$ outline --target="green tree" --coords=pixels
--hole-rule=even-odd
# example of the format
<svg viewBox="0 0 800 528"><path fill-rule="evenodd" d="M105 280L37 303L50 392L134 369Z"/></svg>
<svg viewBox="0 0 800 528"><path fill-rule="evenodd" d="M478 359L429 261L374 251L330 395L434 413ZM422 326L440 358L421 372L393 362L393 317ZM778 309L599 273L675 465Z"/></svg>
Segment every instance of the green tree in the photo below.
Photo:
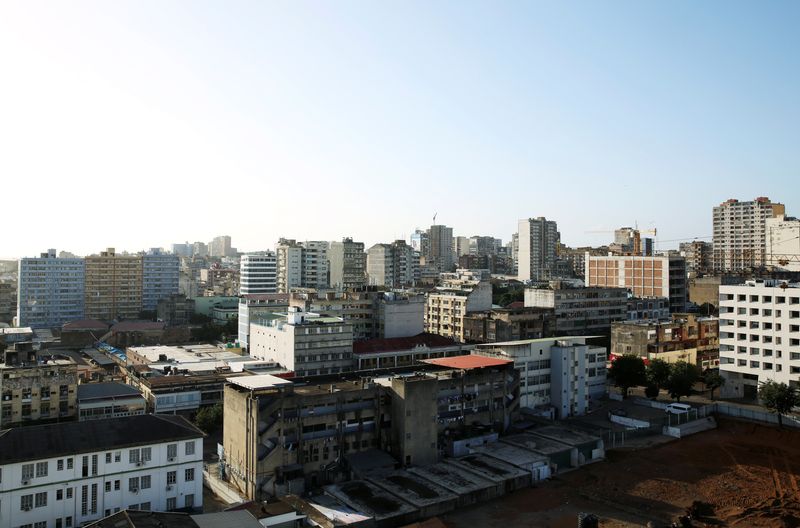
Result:
<svg viewBox="0 0 800 528"><path fill-rule="evenodd" d="M195 417L195 424L202 430L208 434L212 433L221 427L223 423L223 405L219 403L213 406L200 408Z"/></svg>
<svg viewBox="0 0 800 528"><path fill-rule="evenodd" d="M633 355L623 355L617 357L613 361L608 371L608 377L613 381L615 386L621 389L623 398L627 398L628 390L632 387L640 386L645 384L647 380L645 364L641 357Z"/></svg>
<svg viewBox="0 0 800 528"><path fill-rule="evenodd" d="M647 375L649 383L657 387L658 389L665 388L671 373L671 368L670 364L663 360L659 359L652 359L647 366Z"/></svg>
<svg viewBox="0 0 800 528"><path fill-rule="evenodd" d="M701 379L700 369L696 365L683 361L679 361L671 365L670 374L664 389L665 388L673 399L680 401L680 397L692 395L694 384Z"/></svg>
<svg viewBox="0 0 800 528"><path fill-rule="evenodd" d="M784 383L780 383L773 381L768 381L760 386L758 393L760 399L763 405L771 412L777 414L778 418L779 427L783 428L782 419L782 415L788 413L795 407L800 405L800 395L795 388Z"/></svg>
<svg viewBox="0 0 800 528"><path fill-rule="evenodd" d="M645 389L645 395L647 398L654 399L658 396L659 392L659 388L656 384L648 383Z"/></svg>
<svg viewBox="0 0 800 528"><path fill-rule="evenodd" d="M726 381L717 370L707 370L703 377L703 382L707 389L710 389L711 393L711 398L713 402L714 399L714 393L715 389L721 388L725 383Z"/></svg>

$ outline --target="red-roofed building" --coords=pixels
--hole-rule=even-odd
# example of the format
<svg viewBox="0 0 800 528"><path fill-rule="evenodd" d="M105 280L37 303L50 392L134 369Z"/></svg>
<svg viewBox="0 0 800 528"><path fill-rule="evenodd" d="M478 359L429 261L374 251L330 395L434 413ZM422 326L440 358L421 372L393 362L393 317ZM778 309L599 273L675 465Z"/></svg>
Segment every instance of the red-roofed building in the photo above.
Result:
<svg viewBox="0 0 800 528"><path fill-rule="evenodd" d="M442 358L423 360L424 363L456 369L468 370L513 364L514 361L483 356L469 355L456 357Z"/></svg>
<svg viewBox="0 0 800 528"><path fill-rule="evenodd" d="M357 370L365 370L379 368L391 368L408 366L416 364L425 359L439 358L469 354L474 345L467 345L439 335L428 333L422 333L415 336L383 339L375 339L357 342L353 344L354 358Z"/></svg>

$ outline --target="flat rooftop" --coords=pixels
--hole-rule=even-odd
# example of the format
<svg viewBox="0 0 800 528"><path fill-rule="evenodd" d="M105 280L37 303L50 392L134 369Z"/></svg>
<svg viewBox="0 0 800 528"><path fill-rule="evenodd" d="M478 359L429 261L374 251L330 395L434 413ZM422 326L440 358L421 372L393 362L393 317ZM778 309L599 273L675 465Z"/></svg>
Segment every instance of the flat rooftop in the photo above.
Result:
<svg viewBox="0 0 800 528"><path fill-rule="evenodd" d="M473 451L479 453L498 459L518 467L525 468L531 466L542 465L546 465L548 458L542 454L523 447L511 444L498 442L495 442L472 448Z"/></svg>
<svg viewBox="0 0 800 528"><path fill-rule="evenodd" d="M310 498L303 499L308 505L333 522L335 526L346 526L351 524L364 523L373 518L345 504L331 496L325 495L318 495Z"/></svg>
<svg viewBox="0 0 800 528"><path fill-rule="evenodd" d="M564 443L548 438L530 434L526 432L521 434L507 436L500 439L500 442L512 445L540 453L547 456L572 450L573 447Z"/></svg>
<svg viewBox="0 0 800 528"><path fill-rule="evenodd" d="M453 494L443 487L419 476L402 470L398 470L380 477L368 477L370 482L384 489L417 507L422 508L438 503L457 500L458 496Z"/></svg>
<svg viewBox="0 0 800 528"><path fill-rule="evenodd" d="M460 468L495 483L503 483L519 477L530 475L530 472L521 469L512 465L482 454L471 454L463 457L452 459L447 459L446 464L451 464L458 468Z"/></svg>
<svg viewBox="0 0 800 528"><path fill-rule="evenodd" d="M355 509L375 518L379 521L414 513L416 508L394 496L376 485L364 480L356 480L334 485L325 486L325 492Z"/></svg>
<svg viewBox="0 0 800 528"><path fill-rule="evenodd" d="M261 375L256 375L226 378L226 381L232 384L237 385L246 389L253 390L269 388L275 388L288 385L292 385L291 381L268 374L259 374Z"/></svg>
<svg viewBox="0 0 800 528"><path fill-rule="evenodd" d="M423 363L450 368L467 370L481 368L507 365L513 363L511 360L509 360L477 355L463 355L450 357L422 360Z"/></svg>
<svg viewBox="0 0 800 528"><path fill-rule="evenodd" d="M128 351L146 359L149 363L164 363L162 356L166 358L166 363L188 364L201 362L228 361L234 362L252 360L252 358L234 353L227 349L208 344L200 344L202 345L167 346L128 347Z"/></svg>
<svg viewBox="0 0 800 528"><path fill-rule="evenodd" d="M78 402L83 401L97 399L135 397L142 397L141 393L133 387L124 383L114 382L108 382L104 383L83 383L77 386Z"/></svg>
<svg viewBox="0 0 800 528"><path fill-rule="evenodd" d="M556 425L552 425L528 430L527 433L532 434L554 440L573 446L577 446L590 443L594 443L600 440L600 438L578 430Z"/></svg>
<svg viewBox="0 0 800 528"><path fill-rule="evenodd" d="M501 342L478 344L477 349L488 348L493 348L505 346L518 346L559 341L574 341L599 338L603 336L591 335L585 336L566 336L556 337L540 338Z"/></svg>
<svg viewBox="0 0 800 528"><path fill-rule="evenodd" d="M445 487L455 493L463 495L488 488L494 486L494 483L467 471L457 466L441 462L429 466L408 468L408 472L421 477L428 481L432 482Z"/></svg>

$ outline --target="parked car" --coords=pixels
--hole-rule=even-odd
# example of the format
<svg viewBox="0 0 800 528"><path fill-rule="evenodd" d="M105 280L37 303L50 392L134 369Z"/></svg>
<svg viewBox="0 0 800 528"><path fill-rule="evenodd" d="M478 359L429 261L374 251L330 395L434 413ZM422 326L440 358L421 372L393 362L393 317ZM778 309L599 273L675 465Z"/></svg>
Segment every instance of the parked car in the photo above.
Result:
<svg viewBox="0 0 800 528"><path fill-rule="evenodd" d="M670 403L665 409L665 413L676 414L686 414L692 409L691 405L680 403Z"/></svg>

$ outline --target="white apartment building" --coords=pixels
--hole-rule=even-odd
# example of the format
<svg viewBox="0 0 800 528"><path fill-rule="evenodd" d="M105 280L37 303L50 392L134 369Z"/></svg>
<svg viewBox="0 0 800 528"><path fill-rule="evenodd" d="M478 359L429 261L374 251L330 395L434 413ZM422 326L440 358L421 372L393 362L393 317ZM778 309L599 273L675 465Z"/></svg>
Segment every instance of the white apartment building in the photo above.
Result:
<svg viewBox="0 0 800 528"><path fill-rule="evenodd" d="M789 284L775 280L753 280L741 285L720 285L720 336L720 372L727 381L720 391L724 397L740 397L756 399L759 384L770 380L800 386L800 284Z"/></svg>
<svg viewBox="0 0 800 528"><path fill-rule="evenodd" d="M282 293L288 293L291 289L300 287L321 289L329 286L328 249L328 242L322 241L308 241L299 243L295 240L281 238L276 246L277 270L277 292Z"/></svg>
<svg viewBox="0 0 800 528"><path fill-rule="evenodd" d="M738 271L756 268L765 265L766 257L766 220L785 214L785 205L778 203L772 203L768 197L759 197L751 201L741 202L735 199L730 199L713 208L713 265L715 271Z"/></svg>
<svg viewBox="0 0 800 528"><path fill-rule="evenodd" d="M266 320L251 320L250 341L250 353L253 358L274 361L299 376L336 374L353 370L353 325L346 323L341 317L328 317L306 312L296 307L290 307L286 317Z"/></svg>
<svg viewBox="0 0 800 528"><path fill-rule="evenodd" d="M277 293L277 258L275 253L271 251L264 251L262 252L249 253L242 256L240 262L240 295L263 294L270 294Z"/></svg>
<svg viewBox="0 0 800 528"><path fill-rule="evenodd" d="M250 321L258 319L277 317L275 314L284 313L289 305L289 294L282 294L274 293L272 294L244 294L239 297L238 318L238 337L239 343L242 348L247 349L249 345Z"/></svg>
<svg viewBox="0 0 800 528"><path fill-rule="evenodd" d="M369 285L385 286L393 289L413 286L419 275L419 254L401 239L390 244L376 244L368 249L366 261L368 281Z"/></svg>
<svg viewBox="0 0 800 528"><path fill-rule="evenodd" d="M202 473L203 433L180 416L142 415L131 417L22 427L0 431L0 526L11 528L73 528L99 519L126 508L157 511L184 509L190 511L201 509L203 500Z"/></svg>
<svg viewBox="0 0 800 528"><path fill-rule="evenodd" d="M787 217L780 215L766 220L766 265L782 270L795 272L800 271L800 219Z"/></svg>
<svg viewBox="0 0 800 528"><path fill-rule="evenodd" d="M85 261L81 258L57 258L55 249L50 249L36 258L21 258L18 265L17 326L29 326L35 328L49 328L60 327L65 323L85 317Z"/></svg>
<svg viewBox="0 0 800 528"><path fill-rule="evenodd" d="M520 375L520 406L530 408L553 409L555 418L562 419L570 416L586 414L590 403L606 395L606 366L607 348L585 344L589 336L534 339L477 345L472 354L512 360Z"/></svg>
<svg viewBox="0 0 800 528"><path fill-rule="evenodd" d="M551 278L557 258L557 248L560 238L556 222L547 220L543 217L518 220L518 249L517 258L518 278L522 281L531 281L546 280Z"/></svg>

